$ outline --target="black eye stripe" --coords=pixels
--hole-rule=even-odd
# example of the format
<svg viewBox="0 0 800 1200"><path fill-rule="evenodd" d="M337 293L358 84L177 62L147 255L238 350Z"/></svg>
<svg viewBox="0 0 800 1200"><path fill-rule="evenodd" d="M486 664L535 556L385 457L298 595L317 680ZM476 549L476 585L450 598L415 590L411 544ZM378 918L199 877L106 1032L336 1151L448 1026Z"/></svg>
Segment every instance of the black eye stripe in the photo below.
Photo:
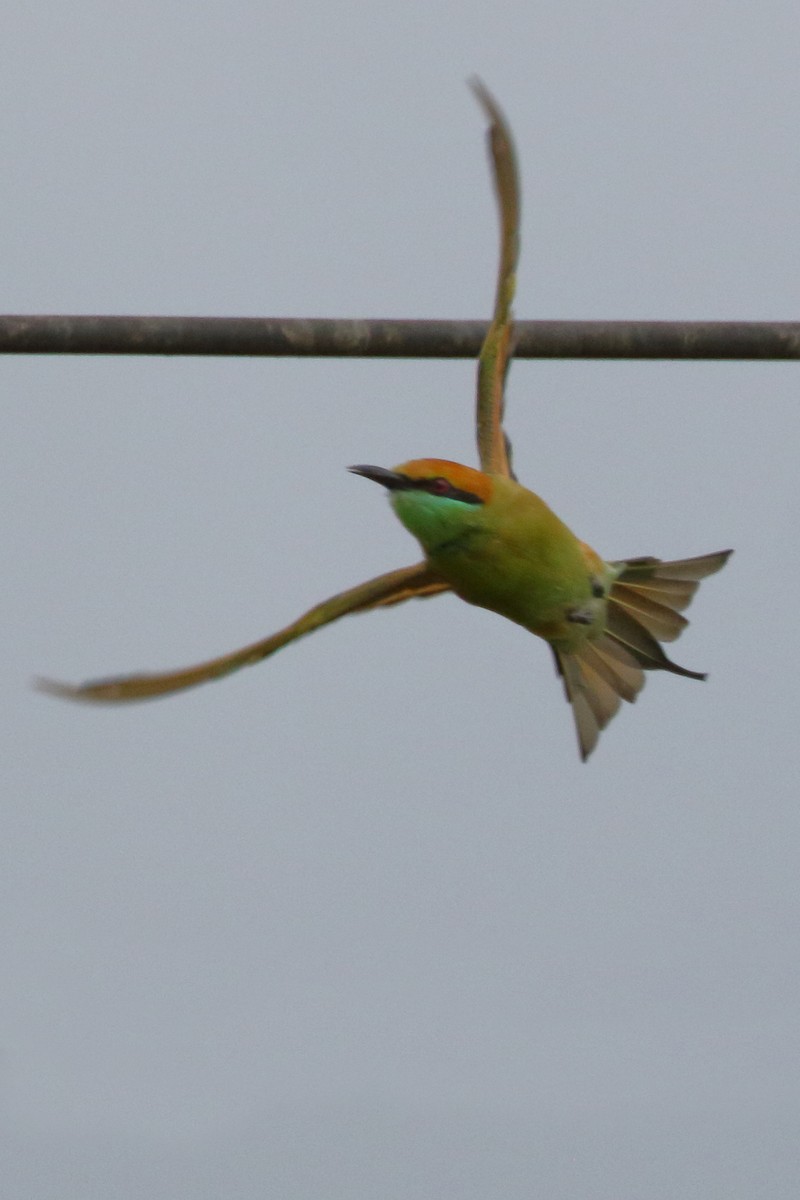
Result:
<svg viewBox="0 0 800 1200"><path fill-rule="evenodd" d="M446 498L457 500L468 504L479 505L484 502L478 495L456 487L452 485L442 477L415 479L408 478L408 490L418 490Z"/></svg>

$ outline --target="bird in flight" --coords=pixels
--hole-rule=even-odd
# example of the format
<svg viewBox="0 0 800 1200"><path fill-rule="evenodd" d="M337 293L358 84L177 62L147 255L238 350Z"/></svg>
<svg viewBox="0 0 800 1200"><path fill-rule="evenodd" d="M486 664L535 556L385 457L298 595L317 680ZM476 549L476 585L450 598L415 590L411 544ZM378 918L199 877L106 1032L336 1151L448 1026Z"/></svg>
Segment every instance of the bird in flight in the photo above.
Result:
<svg viewBox="0 0 800 1200"><path fill-rule="evenodd" d="M73 685L50 680L39 680L39 686L51 694L80 701L118 703L159 697L222 677L265 659L284 646L343 616L451 591L468 603L496 612L549 642L574 716L581 758L586 760L622 701L633 702L644 684L646 670L663 670L696 680L706 676L677 665L668 658L661 644L676 639L688 623L683 614L702 580L724 567L731 550L673 561L644 557L608 562L579 540L539 497L518 483L512 469L510 445L503 428L505 381L512 352L512 310L519 245L519 185L511 130L492 96L478 80L471 84L489 121L489 148L500 215L500 257L494 314L478 359L477 402L477 438L480 470L442 459L422 458L389 469L368 465L353 466L350 470L385 487L399 521L420 541L423 561L384 574L321 602L279 632L214 660L163 673L120 676Z"/></svg>

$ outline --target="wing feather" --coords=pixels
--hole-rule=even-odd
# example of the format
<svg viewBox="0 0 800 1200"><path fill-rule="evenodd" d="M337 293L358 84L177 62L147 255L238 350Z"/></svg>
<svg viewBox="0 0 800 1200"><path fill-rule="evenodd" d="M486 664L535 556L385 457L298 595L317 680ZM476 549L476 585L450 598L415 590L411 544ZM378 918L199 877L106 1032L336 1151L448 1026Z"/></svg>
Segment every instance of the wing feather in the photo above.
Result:
<svg viewBox="0 0 800 1200"><path fill-rule="evenodd" d="M169 672L112 677L73 685L47 679L36 681L40 690L64 698L95 703L115 703L135 701L163 696L223 677L240 669L260 662L291 642L346 615L399 603L415 597L428 597L451 589L425 562L387 573L334 596L315 606L285 628L268 637L215 659Z"/></svg>

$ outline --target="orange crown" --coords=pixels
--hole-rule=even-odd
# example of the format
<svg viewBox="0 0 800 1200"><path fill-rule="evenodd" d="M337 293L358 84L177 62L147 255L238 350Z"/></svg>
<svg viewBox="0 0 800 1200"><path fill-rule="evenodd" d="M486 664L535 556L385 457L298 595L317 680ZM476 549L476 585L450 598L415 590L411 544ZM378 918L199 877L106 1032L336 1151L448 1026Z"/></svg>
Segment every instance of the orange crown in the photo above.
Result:
<svg viewBox="0 0 800 1200"><path fill-rule="evenodd" d="M425 479L444 478L458 489L478 496L484 503L488 503L491 498L493 487L491 478L480 471L452 461L431 458L410 461L396 466L394 470L413 479Z"/></svg>

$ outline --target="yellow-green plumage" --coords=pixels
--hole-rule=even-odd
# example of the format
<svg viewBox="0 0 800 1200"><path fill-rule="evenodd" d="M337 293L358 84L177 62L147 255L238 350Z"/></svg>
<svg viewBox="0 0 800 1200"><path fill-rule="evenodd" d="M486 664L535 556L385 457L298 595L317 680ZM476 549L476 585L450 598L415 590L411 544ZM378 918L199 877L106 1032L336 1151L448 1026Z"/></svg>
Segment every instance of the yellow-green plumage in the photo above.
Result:
<svg viewBox="0 0 800 1200"><path fill-rule="evenodd" d="M430 565L445 578L455 592L467 602L495 611L567 651L584 642L588 626L568 620L568 612L584 615L599 629L605 605L593 592L593 583L607 590L612 571L599 561L595 575L589 570L581 543L542 500L510 477L484 475L467 467L434 460L422 460L423 467L469 491L481 487L486 497L481 504L466 504L418 490L393 490L392 503L400 519L420 541ZM412 474L419 469L415 462L398 467L397 472Z"/></svg>

